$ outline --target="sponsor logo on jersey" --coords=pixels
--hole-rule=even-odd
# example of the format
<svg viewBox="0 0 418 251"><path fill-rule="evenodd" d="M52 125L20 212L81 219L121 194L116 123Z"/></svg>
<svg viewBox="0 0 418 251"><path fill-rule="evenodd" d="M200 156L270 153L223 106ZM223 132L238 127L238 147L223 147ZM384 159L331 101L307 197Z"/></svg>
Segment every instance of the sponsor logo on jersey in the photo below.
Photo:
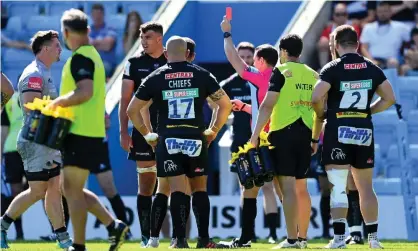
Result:
<svg viewBox="0 0 418 251"><path fill-rule="evenodd" d="M298 100L296 101L291 101L291 107L300 106L312 107L312 102L310 101Z"/></svg>
<svg viewBox="0 0 418 251"><path fill-rule="evenodd" d="M42 88L42 78L40 77L30 77L28 81L28 88L36 90L41 90Z"/></svg>
<svg viewBox="0 0 418 251"><path fill-rule="evenodd" d="M372 80L370 79L368 80L351 81L341 82L340 85L340 91L348 91L352 90L371 89L372 87Z"/></svg>
<svg viewBox="0 0 418 251"><path fill-rule="evenodd" d="M336 112L336 117L339 118L366 118L368 114L367 113L355 112L338 112L337 114Z"/></svg>
<svg viewBox="0 0 418 251"><path fill-rule="evenodd" d="M176 154L181 153L185 155L187 155L191 157L196 157L200 155L202 146L202 141L200 140L187 139L171 138L166 138L165 141L166 147L169 154Z"/></svg>
<svg viewBox="0 0 418 251"><path fill-rule="evenodd" d="M297 83L296 85L296 89L301 90L307 90L312 91L313 89L313 84L307 84Z"/></svg>
<svg viewBox="0 0 418 251"><path fill-rule="evenodd" d="M233 99L237 99L243 101L247 101L251 100L251 96L233 96Z"/></svg>
<svg viewBox="0 0 418 251"><path fill-rule="evenodd" d="M192 88L190 89L186 89L170 90L166 90L162 91L163 96L163 100L175 99L180 98L194 98L199 97L199 93L198 88Z"/></svg>
<svg viewBox="0 0 418 251"><path fill-rule="evenodd" d="M372 129L364 128L359 128L344 126L339 126L338 129L338 140L340 143L347 144L366 146L370 146L372 142L372 136L373 134Z"/></svg>
<svg viewBox="0 0 418 251"><path fill-rule="evenodd" d="M165 78L166 80L182 78L193 78L193 72L177 72L173 73L169 73L165 74Z"/></svg>
<svg viewBox="0 0 418 251"><path fill-rule="evenodd" d="M289 78L293 76L292 72L290 70L286 70L286 72L285 70L283 75L287 78Z"/></svg>
<svg viewBox="0 0 418 251"><path fill-rule="evenodd" d="M367 68L367 66L366 62L362 62L364 63L358 63L348 64L344 64L344 69L347 70L355 70Z"/></svg>
<svg viewBox="0 0 418 251"><path fill-rule="evenodd" d="M167 173L173 172L177 171L177 165L171 160L165 160L164 163L164 171Z"/></svg>

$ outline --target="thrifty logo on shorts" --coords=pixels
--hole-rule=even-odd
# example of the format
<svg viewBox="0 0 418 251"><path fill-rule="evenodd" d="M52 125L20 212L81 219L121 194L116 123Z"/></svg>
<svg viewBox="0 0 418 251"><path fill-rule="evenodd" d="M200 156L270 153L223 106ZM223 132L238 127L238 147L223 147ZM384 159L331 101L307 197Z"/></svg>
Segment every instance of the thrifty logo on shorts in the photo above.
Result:
<svg viewBox="0 0 418 251"><path fill-rule="evenodd" d="M200 140L185 139L173 138L167 138L166 140L165 138L166 147L169 154L176 154L181 153L185 155L187 155L191 157L196 157L200 155L202 146L202 141Z"/></svg>
<svg viewBox="0 0 418 251"><path fill-rule="evenodd" d="M370 79L368 80L350 81L340 83L340 91L361 90L362 89L371 89L372 87L372 80Z"/></svg>
<svg viewBox="0 0 418 251"><path fill-rule="evenodd" d="M370 146L372 142L372 133L373 135L372 129L362 128L349 127L345 126L341 126L339 127L338 128L338 141L341 143L346 144L359 145L366 146Z"/></svg>
<svg viewBox="0 0 418 251"><path fill-rule="evenodd" d="M339 118L365 118L369 115L367 113L355 112L338 112L337 114L336 112L336 117Z"/></svg>
<svg viewBox="0 0 418 251"><path fill-rule="evenodd" d="M163 96L163 100L173 99L182 98L194 98L199 97L199 93L198 88L193 88L189 89L184 89L172 90L162 91Z"/></svg>

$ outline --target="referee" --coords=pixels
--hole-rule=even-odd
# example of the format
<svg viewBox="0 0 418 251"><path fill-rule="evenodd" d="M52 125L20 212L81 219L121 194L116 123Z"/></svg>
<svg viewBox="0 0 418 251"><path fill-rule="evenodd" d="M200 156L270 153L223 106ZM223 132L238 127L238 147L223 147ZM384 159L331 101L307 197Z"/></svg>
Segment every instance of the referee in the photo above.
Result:
<svg viewBox="0 0 418 251"><path fill-rule="evenodd" d="M103 141L105 137L105 122L103 118L105 111L105 69L99 54L95 48L89 44L87 15L78 9L71 9L64 12L61 20L61 24L64 41L68 47L73 53L64 66L59 97L51 103L51 108L59 107L69 107L74 115L75 119L71 125L70 132L65 139L63 149L63 186L64 194L68 204L74 235L74 245L68 250L77 251L85 251L85 231L88 208L104 224L109 232L109 238L111 245L109 251L118 250L123 242L128 229L127 225L119 220L115 220L101 203L95 194L83 188L90 172L102 163L99 155L102 154Z"/></svg>
<svg viewBox="0 0 418 251"><path fill-rule="evenodd" d="M258 145L258 136L270 118L269 140L274 147L275 155L274 164L283 196L283 205L287 229L287 239L280 243L277 248L307 248L306 236L310 217L311 202L306 186L306 180L312 152L316 152L322 122L316 119L314 127L314 113L312 109L311 100L313 89L318 77L316 72L299 61L303 46L302 40L298 35L290 34L280 39L280 60L283 64L274 69L267 95L260 107L255 128L250 140L253 145Z"/></svg>

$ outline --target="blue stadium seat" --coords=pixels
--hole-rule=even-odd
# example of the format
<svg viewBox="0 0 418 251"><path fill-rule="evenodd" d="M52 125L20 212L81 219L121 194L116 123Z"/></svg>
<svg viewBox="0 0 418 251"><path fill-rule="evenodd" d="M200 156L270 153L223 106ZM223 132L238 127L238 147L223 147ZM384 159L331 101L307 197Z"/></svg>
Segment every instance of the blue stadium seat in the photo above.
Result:
<svg viewBox="0 0 418 251"><path fill-rule="evenodd" d="M375 143L380 145L381 154L384 159L387 156L390 145L396 143L397 135L396 126L398 122L398 117L395 110L386 111L381 113L374 114L372 117L374 128L375 138L374 136Z"/></svg>
<svg viewBox="0 0 418 251"><path fill-rule="evenodd" d="M14 1L12 2L8 2L7 5L7 11L9 16L19 16L27 18L28 16L35 15L40 15L41 5L39 2L31 1L21 1L23 2L18 1Z"/></svg>
<svg viewBox="0 0 418 251"><path fill-rule="evenodd" d="M398 149L397 145L391 145L389 148L388 154L385 167L386 171L385 172L386 175L385 176L389 178L400 177L401 173L401 169L399 157Z"/></svg>
<svg viewBox="0 0 418 251"><path fill-rule="evenodd" d="M121 36L118 36L116 43L116 52L117 62L122 62L122 61L125 56L125 54L123 46L123 34L119 35Z"/></svg>
<svg viewBox="0 0 418 251"><path fill-rule="evenodd" d="M374 172L374 177L380 176L384 171L383 170L383 161L380 148L380 145L376 144L375 145L375 155Z"/></svg>
<svg viewBox="0 0 418 251"><path fill-rule="evenodd" d="M61 30L60 26L60 16L33 16L29 18L29 20L27 26L28 33L32 35L41 30L52 30L59 31Z"/></svg>
<svg viewBox="0 0 418 251"><path fill-rule="evenodd" d="M156 1L142 1L140 2L124 2L123 7L123 12L127 14L132 11L137 11L141 16L144 22L150 21L155 13L158 9L158 8L161 3Z"/></svg>
<svg viewBox="0 0 418 251"><path fill-rule="evenodd" d="M84 5L80 2L74 1L58 1L56 2L49 2L46 7L47 13L48 15L57 16L62 16L62 14L63 12L72 8L74 8L78 9Z"/></svg>
<svg viewBox="0 0 418 251"><path fill-rule="evenodd" d="M18 79L22 72L24 68L22 66L21 70L20 68L16 68L4 66L3 69L4 74L7 76L12 83L14 87L14 89L17 89Z"/></svg>
<svg viewBox="0 0 418 251"><path fill-rule="evenodd" d="M23 70L28 64L34 60L34 58L33 53L27 50L12 49L8 48L4 50L4 54L2 56L4 65L9 68L17 68Z"/></svg>
<svg viewBox="0 0 418 251"><path fill-rule="evenodd" d="M105 10L105 16L108 15L114 15L118 13L119 6L121 6L122 5L118 2L107 2L109 1L103 2L93 1L89 1L84 3L84 12L88 14L89 15L91 14L92 6L97 3L99 3L103 5Z"/></svg>
<svg viewBox="0 0 418 251"><path fill-rule="evenodd" d="M127 16L123 14L118 14L120 15L106 15L105 20L106 24L114 29L115 29L118 34L122 34L124 31L126 20Z"/></svg>
<svg viewBox="0 0 418 251"><path fill-rule="evenodd" d="M410 151L411 163L413 167L413 171L412 172L413 177L418 177L418 144L411 144L410 147Z"/></svg>
<svg viewBox="0 0 418 251"><path fill-rule="evenodd" d="M386 178L382 179L378 178L378 179L373 180L373 185L374 189L378 195L401 195L402 193L402 189L401 185L400 178Z"/></svg>
<svg viewBox="0 0 418 251"><path fill-rule="evenodd" d="M408 120L408 139L410 144L418 144L418 110L415 110L410 112Z"/></svg>
<svg viewBox="0 0 418 251"><path fill-rule="evenodd" d="M418 97L418 77L399 77L397 83L400 92L403 93L412 93Z"/></svg>
<svg viewBox="0 0 418 251"><path fill-rule="evenodd" d="M12 38L10 37L14 34L13 33L21 32L23 28L23 24L22 19L20 16L13 16L8 19L8 20L6 28L1 32L5 32L6 36Z"/></svg>
<svg viewBox="0 0 418 251"><path fill-rule="evenodd" d="M405 120L408 120L410 112L417 109L418 107L418 96L411 92L400 92L400 98L398 102L398 103L402 105L402 114Z"/></svg>

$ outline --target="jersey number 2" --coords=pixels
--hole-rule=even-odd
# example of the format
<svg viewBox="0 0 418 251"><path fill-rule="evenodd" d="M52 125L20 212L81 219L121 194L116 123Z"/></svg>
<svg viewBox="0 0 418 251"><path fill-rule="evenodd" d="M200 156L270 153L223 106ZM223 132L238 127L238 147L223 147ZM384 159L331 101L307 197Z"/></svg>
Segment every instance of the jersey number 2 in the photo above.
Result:
<svg viewBox="0 0 418 251"><path fill-rule="evenodd" d="M361 90L357 90L345 91L340 103L340 107L339 108L347 109L351 109L355 108L361 110L365 110L367 106L368 96L368 91L365 89Z"/></svg>
<svg viewBox="0 0 418 251"><path fill-rule="evenodd" d="M194 99L192 98L181 98L179 99L172 99L168 100L169 111L168 115L169 119L193 119L195 118L194 105Z"/></svg>

